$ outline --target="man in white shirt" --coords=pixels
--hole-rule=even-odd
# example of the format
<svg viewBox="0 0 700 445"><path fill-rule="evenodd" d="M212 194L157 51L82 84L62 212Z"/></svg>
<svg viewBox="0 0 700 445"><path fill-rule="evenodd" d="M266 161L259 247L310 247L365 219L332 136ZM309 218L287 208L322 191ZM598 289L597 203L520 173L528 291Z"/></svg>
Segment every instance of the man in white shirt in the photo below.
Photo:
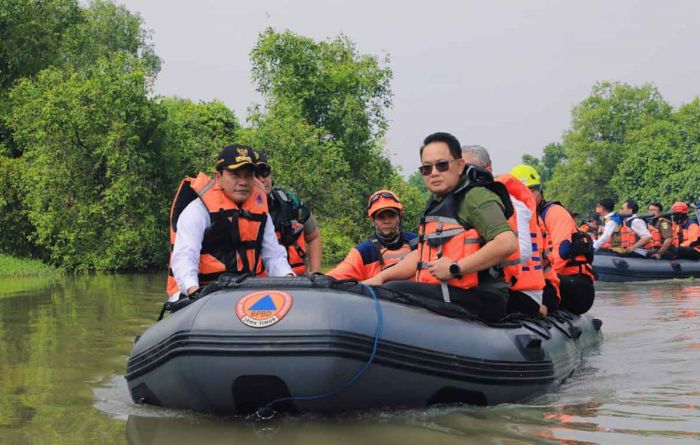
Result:
<svg viewBox="0 0 700 445"><path fill-rule="evenodd" d="M600 200L596 206L596 212L601 218L603 222L603 225L599 226L599 235L598 239L594 241L593 246L594 250L607 249L619 246L619 233L622 220L618 215L614 213L614 201L608 197Z"/></svg>
<svg viewBox="0 0 700 445"><path fill-rule="evenodd" d="M177 286L168 285L168 292L172 300L180 296L175 290L187 295L198 291L204 276L210 281L225 272L256 274L266 270L268 276L294 276L288 263L286 250L278 243L274 230L274 225L269 215L264 187L255 178L255 167L252 148L240 145L233 145L224 148L219 155L213 181L202 173L191 184L191 190L197 194L191 201L170 225L176 232L171 260L171 271ZM176 198L176 204L181 193Z"/></svg>
<svg viewBox="0 0 700 445"><path fill-rule="evenodd" d="M624 224L621 231L626 233L621 234L622 242L621 250L617 253L626 254L630 254L634 253L643 257L647 256L647 250L643 248L651 239L651 235L648 229L646 222L637 216L638 208L638 204L632 200L627 200L621 205L620 212L621 215L631 215L624 219Z"/></svg>

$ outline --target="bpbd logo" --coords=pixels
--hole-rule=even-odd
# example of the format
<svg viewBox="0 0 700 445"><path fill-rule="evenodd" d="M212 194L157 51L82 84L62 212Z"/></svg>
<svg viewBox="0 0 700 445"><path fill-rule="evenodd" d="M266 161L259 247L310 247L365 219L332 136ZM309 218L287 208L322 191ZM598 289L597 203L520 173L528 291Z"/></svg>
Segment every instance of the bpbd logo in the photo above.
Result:
<svg viewBox="0 0 700 445"><path fill-rule="evenodd" d="M236 306L236 315L243 323L251 327L258 328L262 328L270 326L280 321L288 313L291 308L293 300L292 296L286 292L271 290L264 290L245 295L239 299Z"/></svg>

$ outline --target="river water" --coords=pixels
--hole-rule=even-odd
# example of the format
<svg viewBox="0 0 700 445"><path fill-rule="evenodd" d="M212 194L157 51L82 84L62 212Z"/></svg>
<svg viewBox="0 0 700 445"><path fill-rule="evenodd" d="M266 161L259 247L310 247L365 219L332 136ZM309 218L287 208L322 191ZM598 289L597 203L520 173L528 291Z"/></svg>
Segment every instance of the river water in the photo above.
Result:
<svg viewBox="0 0 700 445"><path fill-rule="evenodd" d="M249 444L468 444L472 443L515 444L543 443L678 444L700 444L700 283L688 281L618 284L598 283L596 304L591 312L603 320L604 342L587 356L583 365L559 390L523 404L482 408L456 407L406 411L358 413L332 418L313 416L291 417L262 422L215 418L192 413L133 405L129 397L123 377L133 338L154 321L162 303L164 275L101 275L62 279L58 281L35 279L0 280L0 444Z"/></svg>

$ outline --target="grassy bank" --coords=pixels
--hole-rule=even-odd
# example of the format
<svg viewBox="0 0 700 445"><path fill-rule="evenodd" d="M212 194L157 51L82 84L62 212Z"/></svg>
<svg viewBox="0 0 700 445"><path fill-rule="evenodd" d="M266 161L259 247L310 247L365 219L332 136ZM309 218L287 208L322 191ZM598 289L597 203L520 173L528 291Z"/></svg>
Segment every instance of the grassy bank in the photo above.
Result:
<svg viewBox="0 0 700 445"><path fill-rule="evenodd" d="M59 270L40 261L32 259L17 258L0 253L0 278L18 277L25 276L54 276L60 274Z"/></svg>

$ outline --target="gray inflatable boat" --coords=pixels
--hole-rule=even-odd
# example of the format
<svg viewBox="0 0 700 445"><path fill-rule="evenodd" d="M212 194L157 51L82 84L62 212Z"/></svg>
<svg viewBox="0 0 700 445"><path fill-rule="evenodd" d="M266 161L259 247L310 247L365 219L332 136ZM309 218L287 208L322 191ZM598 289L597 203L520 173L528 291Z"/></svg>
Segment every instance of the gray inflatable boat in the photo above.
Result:
<svg viewBox="0 0 700 445"><path fill-rule="evenodd" d="M562 311L538 320L514 316L495 325L476 320L460 307L419 296L400 294L381 288L373 289L320 276L316 277L246 279L225 277L206 288L201 297L154 325L138 337L128 362L126 378L134 402L227 415L245 415L259 411L310 412L329 413L377 408L418 407L449 403L488 405L520 401L555 388L580 365L583 352L601 341L601 321L586 315L579 317Z"/></svg>
<svg viewBox="0 0 700 445"><path fill-rule="evenodd" d="M595 253L593 267L599 281L614 282L623 282L657 280L680 278L700 277L700 261L684 260L659 260L625 256L621 256L612 252L603 251Z"/></svg>

